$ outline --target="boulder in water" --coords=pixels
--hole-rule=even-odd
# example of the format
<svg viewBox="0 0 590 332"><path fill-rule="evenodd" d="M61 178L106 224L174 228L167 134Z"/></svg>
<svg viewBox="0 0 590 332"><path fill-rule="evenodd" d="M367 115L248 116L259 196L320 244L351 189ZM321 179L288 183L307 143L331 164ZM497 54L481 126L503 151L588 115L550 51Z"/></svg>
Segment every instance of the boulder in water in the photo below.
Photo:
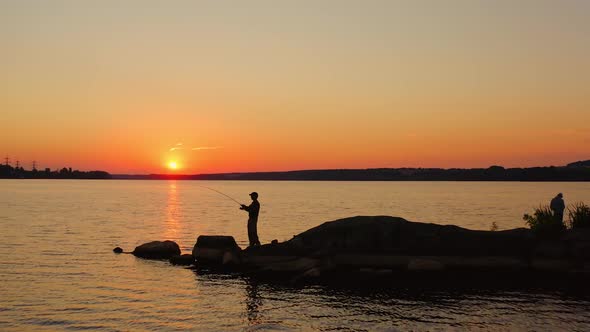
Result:
<svg viewBox="0 0 590 332"><path fill-rule="evenodd" d="M123 253L123 249L119 247L117 247L113 249L113 252L117 254Z"/></svg>
<svg viewBox="0 0 590 332"><path fill-rule="evenodd" d="M154 241L140 245L131 253L137 257L148 259L169 259L173 256L182 254L178 245L178 244L173 241L165 240L167 241Z"/></svg>
<svg viewBox="0 0 590 332"><path fill-rule="evenodd" d="M208 236L202 235L198 237L192 252L193 256L198 263L211 264L237 263L239 260L241 250L232 236Z"/></svg>

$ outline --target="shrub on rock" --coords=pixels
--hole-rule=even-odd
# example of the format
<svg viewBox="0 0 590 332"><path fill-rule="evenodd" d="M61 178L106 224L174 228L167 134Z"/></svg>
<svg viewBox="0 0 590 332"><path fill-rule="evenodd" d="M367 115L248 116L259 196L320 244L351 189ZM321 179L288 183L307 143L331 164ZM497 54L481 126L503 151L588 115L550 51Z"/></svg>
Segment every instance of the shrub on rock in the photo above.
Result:
<svg viewBox="0 0 590 332"><path fill-rule="evenodd" d="M547 206L541 206L535 209L533 215L524 214L523 219L530 228L535 234L541 238L550 238L554 239L559 237L566 229L565 225L562 220L554 216L552 210Z"/></svg>
<svg viewBox="0 0 590 332"><path fill-rule="evenodd" d="M582 202L578 202L573 204L572 206L568 207L568 214L570 227L573 229L580 228L590 228L590 207Z"/></svg>

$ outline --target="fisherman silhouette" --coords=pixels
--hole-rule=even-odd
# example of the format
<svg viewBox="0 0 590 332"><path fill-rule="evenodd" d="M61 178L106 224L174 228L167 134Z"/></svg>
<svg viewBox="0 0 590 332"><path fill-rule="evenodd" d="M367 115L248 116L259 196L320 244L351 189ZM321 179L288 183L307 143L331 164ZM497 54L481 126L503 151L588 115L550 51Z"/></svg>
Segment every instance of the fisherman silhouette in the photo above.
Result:
<svg viewBox="0 0 590 332"><path fill-rule="evenodd" d="M259 246L260 243L257 232L257 224L259 213L260 208L260 204L257 199L258 199L258 194L259 193L255 192L250 193L250 198L252 199L252 203L248 206L242 204L240 209L248 212L249 216L247 225L249 242L249 246Z"/></svg>
<svg viewBox="0 0 590 332"><path fill-rule="evenodd" d="M554 216L558 221L563 222L563 215L565 208L565 204L563 199L563 195L564 194L560 193L554 197L551 201L550 204L550 208L552 211Z"/></svg>

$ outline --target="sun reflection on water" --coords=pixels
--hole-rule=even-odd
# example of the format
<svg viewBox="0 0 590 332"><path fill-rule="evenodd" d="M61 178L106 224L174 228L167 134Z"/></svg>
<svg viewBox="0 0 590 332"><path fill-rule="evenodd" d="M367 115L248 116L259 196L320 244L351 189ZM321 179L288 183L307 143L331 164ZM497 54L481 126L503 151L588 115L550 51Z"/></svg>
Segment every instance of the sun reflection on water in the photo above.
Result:
<svg viewBox="0 0 590 332"><path fill-rule="evenodd" d="M166 220L165 224L164 235L165 239L176 240L181 237L182 229L182 224L180 221L181 215L182 217L181 207L178 190L178 185L176 180L170 180L168 187L167 203L166 208Z"/></svg>

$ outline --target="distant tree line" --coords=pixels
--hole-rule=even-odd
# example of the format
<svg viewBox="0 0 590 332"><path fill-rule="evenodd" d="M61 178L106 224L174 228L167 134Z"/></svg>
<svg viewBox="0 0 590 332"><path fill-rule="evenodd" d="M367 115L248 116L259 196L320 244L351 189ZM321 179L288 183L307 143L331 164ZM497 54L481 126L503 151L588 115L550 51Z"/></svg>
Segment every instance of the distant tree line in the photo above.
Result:
<svg viewBox="0 0 590 332"><path fill-rule="evenodd" d="M392 168L358 169L308 170L279 172L228 173L212 174L182 175L157 174L145 175L112 175L104 171L80 171L65 167L59 170L51 170L47 168L40 170L35 169L27 170L21 167L12 167L8 165L0 165L0 178L27 179L168 179L195 180L275 180L298 181L590 181L590 160L572 163L562 167L505 168L501 166L492 166L488 168L458 169L426 168Z"/></svg>
<svg viewBox="0 0 590 332"><path fill-rule="evenodd" d="M178 175L155 174L149 175L116 175L115 178L136 179L173 179L196 180L277 180L310 181L590 181L590 161L576 163L563 167L505 168L501 166L492 166L488 168L460 169L422 168L394 168L360 169L307 170L279 172L228 173L216 174Z"/></svg>
<svg viewBox="0 0 590 332"><path fill-rule="evenodd" d="M43 170L31 169L33 170L26 170L22 167L13 167L5 164L0 166L0 178L9 179L111 179L112 177L110 174L104 171L86 171L72 170L72 168L63 168L60 170L51 170L50 168L46 168Z"/></svg>

